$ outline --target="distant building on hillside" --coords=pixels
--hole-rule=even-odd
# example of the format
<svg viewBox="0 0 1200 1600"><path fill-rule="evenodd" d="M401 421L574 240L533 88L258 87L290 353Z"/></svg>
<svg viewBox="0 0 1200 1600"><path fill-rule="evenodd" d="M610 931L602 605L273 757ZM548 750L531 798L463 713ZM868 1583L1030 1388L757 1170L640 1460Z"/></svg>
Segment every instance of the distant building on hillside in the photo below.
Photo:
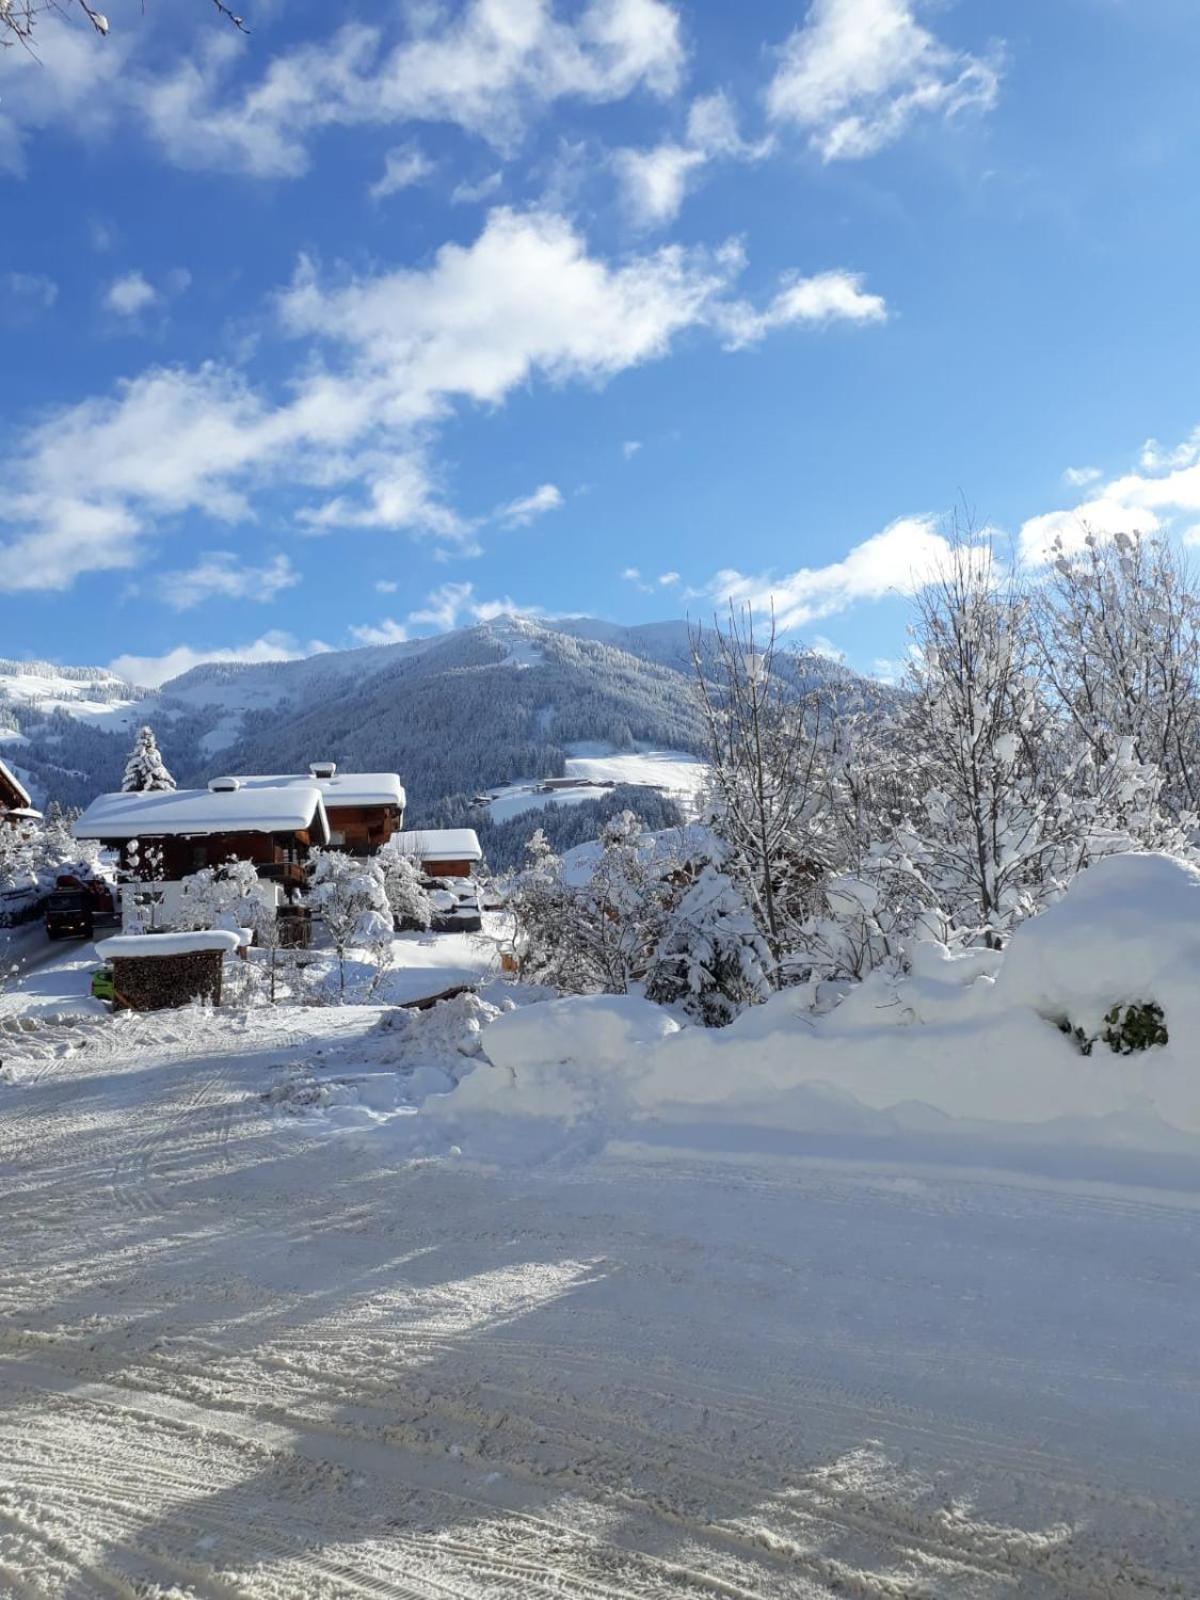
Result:
<svg viewBox="0 0 1200 1600"><path fill-rule="evenodd" d="M41 819L41 813L33 807L31 796L8 766L0 759L0 824L15 824L26 821L36 821Z"/></svg>
<svg viewBox="0 0 1200 1600"><path fill-rule="evenodd" d="M483 853L477 834L473 829L460 828L456 829L424 830L397 833L392 848L398 852L411 856L428 878L469 878L482 859Z"/></svg>

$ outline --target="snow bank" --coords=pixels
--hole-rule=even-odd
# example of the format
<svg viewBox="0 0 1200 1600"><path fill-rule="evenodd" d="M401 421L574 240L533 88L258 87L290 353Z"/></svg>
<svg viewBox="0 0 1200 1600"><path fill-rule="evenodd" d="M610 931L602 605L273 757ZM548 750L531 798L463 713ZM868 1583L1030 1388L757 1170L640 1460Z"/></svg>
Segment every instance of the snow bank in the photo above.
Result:
<svg viewBox="0 0 1200 1600"><path fill-rule="evenodd" d="M1130 854L1103 859L1080 875L1062 900L1017 930L995 984L997 1002L1008 1007L1027 1006L1046 1019L1067 1021L1094 1036L1113 1005L1154 1001L1162 1007L1171 1034L1192 1033L1200 1026L1200 871L1176 859L1154 854Z"/></svg>
<svg viewBox="0 0 1200 1600"><path fill-rule="evenodd" d="M246 942L244 933L231 930L209 930L194 932L162 933L117 936L95 943L96 953L105 961L119 959L165 957L204 952L232 952Z"/></svg>
<svg viewBox="0 0 1200 1600"><path fill-rule="evenodd" d="M480 1110L532 1119L717 1122L808 1132L816 1126L918 1126L928 1131L980 1130L1016 1138L1176 1149L1200 1135L1200 873L1167 858L1144 855L1105 860L1081 876L1061 903L1017 931L1006 956L979 950L958 957L936 943L918 950L912 976L900 980L876 973L827 1017L812 1013L807 989L783 992L721 1031L679 1027L667 1013L638 998L610 997L559 1000L500 1018L483 1032L483 1050L493 1069L479 1068L448 1101L458 1111ZM1099 1044L1089 1057L1057 1025L1097 1023L1115 1003L1156 1000L1164 1010L1170 1043L1124 1057Z"/></svg>
<svg viewBox="0 0 1200 1600"><path fill-rule="evenodd" d="M567 998L524 1007L499 1017L483 1032L483 1048L490 1067L479 1069L463 1082L453 1099L454 1112L484 1111L574 1122L583 1116L620 1118L632 1112L636 1079L648 1071L656 1048L681 1028L663 1009L635 996L604 996Z"/></svg>

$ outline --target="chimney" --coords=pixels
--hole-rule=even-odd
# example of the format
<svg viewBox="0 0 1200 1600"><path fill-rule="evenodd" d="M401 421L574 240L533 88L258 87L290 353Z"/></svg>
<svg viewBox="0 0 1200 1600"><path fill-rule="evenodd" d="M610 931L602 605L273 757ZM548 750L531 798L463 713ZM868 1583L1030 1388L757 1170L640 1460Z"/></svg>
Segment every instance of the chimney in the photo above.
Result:
<svg viewBox="0 0 1200 1600"><path fill-rule="evenodd" d="M313 778L320 780L330 780L334 778L337 770L336 763L329 761L315 762L310 765L310 773Z"/></svg>

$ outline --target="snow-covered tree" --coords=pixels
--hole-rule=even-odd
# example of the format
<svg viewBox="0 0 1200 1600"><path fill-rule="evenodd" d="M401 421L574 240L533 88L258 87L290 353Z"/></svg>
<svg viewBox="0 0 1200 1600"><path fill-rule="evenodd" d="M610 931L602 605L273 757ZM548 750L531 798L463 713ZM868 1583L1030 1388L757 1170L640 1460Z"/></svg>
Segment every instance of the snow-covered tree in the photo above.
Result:
<svg viewBox="0 0 1200 1600"><path fill-rule="evenodd" d="M176 788L175 780L167 768L157 744L153 730L146 724L139 731L128 759L122 783L122 793L171 791Z"/></svg>
<svg viewBox="0 0 1200 1600"><path fill-rule="evenodd" d="M345 955L351 947L379 941L381 920L387 920L389 941L391 936L391 909L388 902L383 871L377 860L361 860L336 850L319 850L310 859L310 905L321 916L338 958L339 994L345 995Z"/></svg>
<svg viewBox="0 0 1200 1600"><path fill-rule="evenodd" d="M1160 803L1175 816L1200 810L1200 603L1186 562L1165 540L1118 534L1108 541L1088 532L1080 549L1067 551L1060 542L1037 605L1037 632L1042 668L1060 714L1069 722L1081 747L1091 754L1090 771L1101 782L1115 761L1133 761L1160 772Z"/></svg>
<svg viewBox="0 0 1200 1600"><path fill-rule="evenodd" d="M908 705L901 719L902 738L924 788L919 808L894 831L894 868L910 872L919 897L942 910L960 939L1000 948L1014 925L1060 891L1057 868L1079 827L1070 792L1071 764L1062 747L1062 730L1045 693L1029 600L1012 573L999 565L988 542L956 538L943 570L916 599L916 655L908 675Z"/></svg>
<svg viewBox="0 0 1200 1600"><path fill-rule="evenodd" d="M693 666L708 736L712 781L712 824L726 848L725 869L741 891L771 951L771 982L783 979L789 954L819 902L819 882L832 863L835 844L831 831L834 811L829 762L832 708L820 690L799 688L794 674L784 670L773 614L761 639L751 610L731 608L728 622L693 636Z"/></svg>
<svg viewBox="0 0 1200 1600"><path fill-rule="evenodd" d="M677 1004L705 1026L726 1026L748 1006L765 999L770 990L771 953L735 883L720 869L719 860L691 863L697 875L666 914L666 926L645 977L646 997L660 1004Z"/></svg>
<svg viewBox="0 0 1200 1600"><path fill-rule="evenodd" d="M635 814L626 811L606 824L591 871L576 884L564 881L562 864L539 829L530 841L528 865L506 882L506 906L515 922L515 944L525 978L576 993L623 993L644 974L661 937L672 866L671 858L653 849Z"/></svg>
<svg viewBox="0 0 1200 1600"><path fill-rule="evenodd" d="M386 897L396 923L413 925L420 929L429 929L433 915L433 901L423 882L419 861L410 854L396 847L396 841L392 840L379 853L376 859L382 871Z"/></svg>
<svg viewBox="0 0 1200 1600"><path fill-rule="evenodd" d="M39 21L48 14L71 15L76 13L88 23L97 35L107 36L110 30L109 20L106 14L87 0L0 0L0 47L18 44L30 49L36 41ZM224 17L232 26L243 32L247 31L244 19L222 0L209 0L217 13Z"/></svg>
<svg viewBox="0 0 1200 1600"><path fill-rule="evenodd" d="M274 909L264 902L255 866L249 861L232 859L218 866L203 868L183 879L180 886L179 927L183 930L201 930L222 929L233 931L248 928L256 931L268 914L274 919Z"/></svg>

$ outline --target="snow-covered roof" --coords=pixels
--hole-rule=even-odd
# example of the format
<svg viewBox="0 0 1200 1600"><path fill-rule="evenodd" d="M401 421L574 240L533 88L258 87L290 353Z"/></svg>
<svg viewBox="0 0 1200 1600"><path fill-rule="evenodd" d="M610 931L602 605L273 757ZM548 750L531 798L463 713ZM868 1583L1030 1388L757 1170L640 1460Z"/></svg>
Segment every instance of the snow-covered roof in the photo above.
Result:
<svg viewBox="0 0 1200 1600"><path fill-rule="evenodd" d="M32 799L29 793L6 764L0 759L0 779L4 784L9 785L19 798L24 808L32 807Z"/></svg>
<svg viewBox="0 0 1200 1600"><path fill-rule="evenodd" d="M350 807L391 806L403 809L406 803L406 793L397 773L343 773L339 771L332 778L318 778L311 775L264 775L242 776L238 780L243 789L294 787L310 788L315 786L322 794L327 808Z"/></svg>
<svg viewBox="0 0 1200 1600"><path fill-rule="evenodd" d="M95 799L73 826L75 838L121 840L140 837L202 836L220 833L291 833L313 829L319 842L328 843L329 828L320 786L311 781L306 786L301 784L258 788L241 785L217 792L210 789L106 794Z"/></svg>
<svg viewBox="0 0 1200 1600"><path fill-rule="evenodd" d="M243 937L233 930L210 930L206 931L130 935L119 935L96 943L95 948L98 955L104 961L119 959L139 959L209 952L231 952L244 943Z"/></svg>
<svg viewBox="0 0 1200 1600"><path fill-rule="evenodd" d="M40 820L44 817L42 812L29 806L11 808L4 813L8 817L15 817L27 820Z"/></svg>
<svg viewBox="0 0 1200 1600"><path fill-rule="evenodd" d="M394 834L390 847L401 853L411 855L421 860L452 861L480 861L483 855L477 834L473 829L454 829L405 831Z"/></svg>

